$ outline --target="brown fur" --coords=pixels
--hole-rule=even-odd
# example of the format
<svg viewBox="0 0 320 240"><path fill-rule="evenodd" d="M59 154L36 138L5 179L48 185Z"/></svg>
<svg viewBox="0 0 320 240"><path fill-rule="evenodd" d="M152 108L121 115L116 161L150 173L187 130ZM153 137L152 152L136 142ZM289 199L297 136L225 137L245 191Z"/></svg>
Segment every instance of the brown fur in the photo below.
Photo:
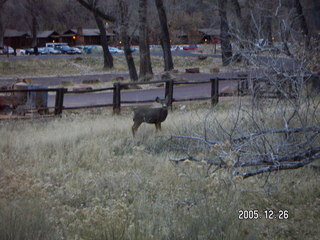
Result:
<svg viewBox="0 0 320 240"><path fill-rule="evenodd" d="M161 122L165 121L166 118L168 114L167 103L167 98L165 101L161 101L157 96L156 101L161 103L163 107L151 108L143 107L135 109L133 119L134 123L132 127L132 133L134 137L136 132L136 131L143 122L151 124L155 124L156 130L161 130Z"/></svg>

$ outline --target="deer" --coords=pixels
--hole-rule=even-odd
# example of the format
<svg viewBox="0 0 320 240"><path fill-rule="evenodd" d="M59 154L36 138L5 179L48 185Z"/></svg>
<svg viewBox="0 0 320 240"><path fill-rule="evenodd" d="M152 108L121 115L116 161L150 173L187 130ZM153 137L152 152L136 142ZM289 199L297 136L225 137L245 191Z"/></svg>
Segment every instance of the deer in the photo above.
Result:
<svg viewBox="0 0 320 240"><path fill-rule="evenodd" d="M155 124L156 130L156 131L161 130L161 123L165 121L168 114L167 103L168 105L168 99L166 96L165 100L161 100L158 96L155 100L156 102L161 104L163 106L154 108L148 107L142 107L134 109L134 114L133 119L134 123L132 127L132 133L134 138L136 132L139 127L143 122L151 124Z"/></svg>

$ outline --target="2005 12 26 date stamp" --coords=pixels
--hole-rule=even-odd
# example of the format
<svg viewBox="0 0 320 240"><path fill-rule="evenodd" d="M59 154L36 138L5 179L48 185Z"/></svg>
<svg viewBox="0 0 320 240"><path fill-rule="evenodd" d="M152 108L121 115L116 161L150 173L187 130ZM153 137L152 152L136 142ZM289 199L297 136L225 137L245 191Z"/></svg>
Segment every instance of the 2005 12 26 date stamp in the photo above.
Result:
<svg viewBox="0 0 320 240"><path fill-rule="evenodd" d="M274 210L270 209L262 210L252 209L254 210L242 210L242 209L238 211L238 219L241 220L250 220L263 219L272 220L276 219L281 220L285 220L289 219L289 211L287 210Z"/></svg>

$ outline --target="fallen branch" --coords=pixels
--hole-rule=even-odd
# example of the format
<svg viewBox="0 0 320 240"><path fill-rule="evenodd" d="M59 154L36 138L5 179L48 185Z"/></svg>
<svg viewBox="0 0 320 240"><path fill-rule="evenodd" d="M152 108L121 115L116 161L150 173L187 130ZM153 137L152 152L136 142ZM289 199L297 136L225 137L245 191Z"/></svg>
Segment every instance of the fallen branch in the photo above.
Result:
<svg viewBox="0 0 320 240"><path fill-rule="evenodd" d="M245 172L241 174L237 174L245 178L268 172L272 172L276 171L294 169L300 168L307 165L312 162L320 158L320 147L315 148L311 148L303 152L281 156L273 158L265 159L259 159L254 161L246 162L237 162L231 167L235 168L242 167L249 167L266 166L268 167L258 169L253 171ZM219 161L206 158L200 159L190 156L186 157L180 158L170 158L170 161L179 162L190 161L201 162L205 162L205 163L223 168L227 168L228 166L223 160L219 160ZM310 166L316 169L320 168L319 164Z"/></svg>
<svg viewBox="0 0 320 240"><path fill-rule="evenodd" d="M303 152L298 153L294 153L283 156L268 158L259 159L254 161L246 162L240 162L234 165L234 167L248 167L266 165L276 165L280 163L287 162L298 162L305 159L312 157L320 153L320 147L316 147L318 148L311 148Z"/></svg>
<svg viewBox="0 0 320 240"><path fill-rule="evenodd" d="M224 161L220 160L221 161L217 161L210 159L205 158L201 159L201 160L194 157L188 156L190 157L178 158L170 158L169 160L177 163L180 162L191 161L200 162L204 162L210 165L216 165L214 166L225 167L223 168L227 167L227 165Z"/></svg>
<svg viewBox="0 0 320 240"><path fill-rule="evenodd" d="M316 126L313 126L309 127L294 128L286 129L263 129L263 130L238 137L231 140L232 143L236 143L244 141L257 136L268 134L279 134L284 133L288 134L305 132L309 132L320 133L320 127ZM160 137L167 137L174 138L187 139L199 141L204 143L212 147L213 146L218 144L224 146L222 145L226 145L223 142L214 140L209 140L204 138L188 136L170 135L160 135Z"/></svg>
<svg viewBox="0 0 320 240"><path fill-rule="evenodd" d="M287 162L298 162L303 160L314 156L318 154L320 154L320 147L316 147L318 148L311 148L303 152L290 154L284 156L265 158L250 161L246 162L238 162L233 165L233 167L251 167L260 166L277 165L277 167L280 163ZM186 161L186 160L199 162L203 161L209 164L219 166L226 166L226 165L223 160L218 161L211 159L206 158L200 159L190 156L186 157L180 158L170 158L170 161L181 162Z"/></svg>
<svg viewBox="0 0 320 240"><path fill-rule="evenodd" d="M160 137L168 137L172 139L172 138L181 139L187 139L199 141L204 143L211 147L213 147L215 145L220 144L218 145L223 145L224 143L219 141L209 140L203 138L197 137L187 136L171 135L160 135Z"/></svg>
<svg viewBox="0 0 320 240"><path fill-rule="evenodd" d="M282 164L259 169L253 171L247 172L240 174L238 174L244 178L244 179L249 177L264 173L269 172L279 171L284 170L297 169L303 167L320 158L320 153L318 153L312 157L306 159L300 162L294 163Z"/></svg>
<svg viewBox="0 0 320 240"><path fill-rule="evenodd" d="M260 131L248 134L231 140L233 141L231 142L235 143L239 142L244 141L253 137L254 137L266 134L273 134L288 133L286 134L305 132L315 132L319 133L320 131L320 127L314 126L309 127L294 128L286 129L264 129Z"/></svg>

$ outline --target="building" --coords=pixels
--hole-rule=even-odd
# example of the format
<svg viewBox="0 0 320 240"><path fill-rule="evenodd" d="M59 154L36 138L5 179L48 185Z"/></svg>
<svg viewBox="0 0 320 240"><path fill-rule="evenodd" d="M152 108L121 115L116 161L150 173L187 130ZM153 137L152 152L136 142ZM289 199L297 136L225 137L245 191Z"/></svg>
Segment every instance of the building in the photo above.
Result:
<svg viewBox="0 0 320 240"><path fill-rule="evenodd" d="M29 46L30 42L29 43L30 34L26 33L28 32L23 32L11 29L6 29L4 33L4 45L6 46L10 46L15 49L20 48L24 48Z"/></svg>
<svg viewBox="0 0 320 240"><path fill-rule="evenodd" d="M59 42L59 40L60 36L58 32L51 30L49 31L39 31L37 34L37 45L40 47L44 47L46 43L51 42Z"/></svg>
<svg viewBox="0 0 320 240"><path fill-rule="evenodd" d="M100 30L98 29L85 29L80 28L76 29L70 29L60 35L60 41L68 43L70 46L79 45L101 45L101 39ZM109 43L114 43L115 35L114 33L107 30L106 34L108 39Z"/></svg>
<svg viewBox="0 0 320 240"><path fill-rule="evenodd" d="M199 34L200 32L201 38L200 43L211 43L216 44L220 43L220 30L216 29L209 28L205 28L203 29L199 29Z"/></svg>

